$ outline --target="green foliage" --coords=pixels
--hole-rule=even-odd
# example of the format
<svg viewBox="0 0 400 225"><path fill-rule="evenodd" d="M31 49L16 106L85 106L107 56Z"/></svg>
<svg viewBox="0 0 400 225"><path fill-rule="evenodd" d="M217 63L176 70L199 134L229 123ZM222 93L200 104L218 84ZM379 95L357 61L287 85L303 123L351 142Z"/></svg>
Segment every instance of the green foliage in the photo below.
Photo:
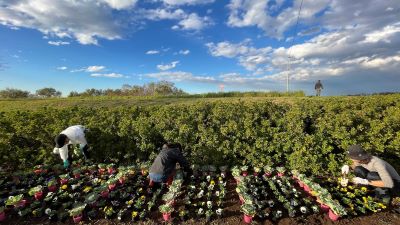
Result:
<svg viewBox="0 0 400 225"><path fill-rule="evenodd" d="M96 162L112 157L124 161L147 160L158 153L164 142L178 142L182 144L184 154L193 162L199 162L203 165L212 164L218 166L227 165L269 165L284 166L289 170L295 169L302 173L312 173L318 175L330 175L340 172L339 168L346 160L346 151L348 146L356 143L360 144L368 151L390 162L396 169L400 169L400 95L386 95L384 96L312 98L293 98L286 103L267 100L254 101L250 98L242 98L246 100L217 99L213 101L194 101L184 104L108 107L89 108L83 107L40 108L33 111L15 111L0 112L0 158L3 168L24 169L40 164L60 163L59 157L52 154L54 138L60 131L73 124L83 124L91 130L85 135L92 149L91 154ZM128 159L123 157L129 153Z"/></svg>

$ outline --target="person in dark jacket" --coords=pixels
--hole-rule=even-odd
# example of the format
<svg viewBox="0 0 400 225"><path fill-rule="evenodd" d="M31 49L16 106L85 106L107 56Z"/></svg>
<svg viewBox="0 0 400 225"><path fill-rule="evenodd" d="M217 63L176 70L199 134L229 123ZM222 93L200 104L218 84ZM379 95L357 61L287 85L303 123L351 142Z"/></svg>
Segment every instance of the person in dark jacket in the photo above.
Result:
<svg viewBox="0 0 400 225"><path fill-rule="evenodd" d="M191 174L191 170L192 171L188 162L182 153L182 149L180 144L164 144L161 151L156 158L150 168L149 174L150 178L150 184L157 183L171 183L175 172L176 163L179 163L185 172Z"/></svg>
<svg viewBox="0 0 400 225"><path fill-rule="evenodd" d="M323 84L322 86L321 80L318 80L316 84L315 83L316 96L320 96L321 95L321 91L323 88Z"/></svg>

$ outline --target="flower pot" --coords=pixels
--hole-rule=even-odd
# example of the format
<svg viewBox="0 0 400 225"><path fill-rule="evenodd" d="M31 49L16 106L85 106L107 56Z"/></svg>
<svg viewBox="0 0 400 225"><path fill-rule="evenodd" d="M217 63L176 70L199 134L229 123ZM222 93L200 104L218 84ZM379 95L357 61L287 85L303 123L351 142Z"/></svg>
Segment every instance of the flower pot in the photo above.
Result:
<svg viewBox="0 0 400 225"><path fill-rule="evenodd" d="M38 175L42 173L42 170L41 169L37 169L33 171L35 172L34 173Z"/></svg>
<svg viewBox="0 0 400 225"><path fill-rule="evenodd" d="M67 184L68 183L68 179L61 179L60 181L61 185Z"/></svg>
<svg viewBox="0 0 400 225"><path fill-rule="evenodd" d="M125 178L119 178L119 182L122 186L125 182Z"/></svg>
<svg viewBox="0 0 400 225"><path fill-rule="evenodd" d="M242 171L242 176L246 177L248 174L248 172L246 171Z"/></svg>
<svg viewBox="0 0 400 225"><path fill-rule="evenodd" d="M116 184L109 184L108 187L109 190L111 191L115 189L116 188Z"/></svg>
<svg viewBox="0 0 400 225"><path fill-rule="evenodd" d="M339 220L340 216L335 214L332 210L329 210L328 217L329 215L329 217L332 221L336 221Z"/></svg>
<svg viewBox="0 0 400 225"><path fill-rule="evenodd" d="M244 223L248 224L252 223L252 221L253 217L248 215L244 214L244 219L243 217Z"/></svg>
<svg viewBox="0 0 400 225"><path fill-rule="evenodd" d="M284 173L279 173L278 171L277 176L280 177L284 176Z"/></svg>
<svg viewBox="0 0 400 225"><path fill-rule="evenodd" d="M109 194L109 192L107 191L103 191L102 193L101 191L101 196L104 198L108 198Z"/></svg>
<svg viewBox="0 0 400 225"><path fill-rule="evenodd" d="M0 215L0 222L5 220L6 218L6 216L5 212L1 212Z"/></svg>
<svg viewBox="0 0 400 225"><path fill-rule="evenodd" d="M254 176L258 176L259 173L258 172L254 172L253 174Z"/></svg>
<svg viewBox="0 0 400 225"><path fill-rule="evenodd" d="M48 189L50 192L55 192L57 190L57 186L55 185L51 185L53 186L49 186Z"/></svg>
<svg viewBox="0 0 400 225"><path fill-rule="evenodd" d="M17 204L17 208L24 208L27 204L27 200L23 199Z"/></svg>
<svg viewBox="0 0 400 225"><path fill-rule="evenodd" d="M170 221L171 219L171 213L163 213L163 217L164 221Z"/></svg>
<svg viewBox="0 0 400 225"><path fill-rule="evenodd" d="M309 186L305 184L304 183L303 189L304 187L304 191L309 192L310 190Z"/></svg>
<svg viewBox="0 0 400 225"><path fill-rule="evenodd" d="M239 196L240 204L243 204L244 202L244 200L242 196L240 194Z"/></svg>
<svg viewBox="0 0 400 225"><path fill-rule="evenodd" d="M74 174L74 176L77 180L78 179L82 176L79 174Z"/></svg>
<svg viewBox="0 0 400 225"><path fill-rule="evenodd" d="M266 172L263 174L267 177L270 177L271 175L271 173L267 172Z"/></svg>
<svg viewBox="0 0 400 225"><path fill-rule="evenodd" d="M321 204L320 207L323 212L327 212L330 211L330 207L324 204Z"/></svg>
<svg viewBox="0 0 400 225"><path fill-rule="evenodd" d="M36 200L41 200L43 196L43 192L41 190L40 192L36 192L34 195L34 196Z"/></svg>
<svg viewBox="0 0 400 225"><path fill-rule="evenodd" d="M115 169L113 168L108 168L108 173L111 174L115 173Z"/></svg>
<svg viewBox="0 0 400 225"><path fill-rule="evenodd" d="M100 175L104 174L105 170L106 169L98 169L98 171Z"/></svg>
<svg viewBox="0 0 400 225"><path fill-rule="evenodd" d="M83 217L82 215L76 215L78 216L73 216L73 219L74 223L80 223L78 222L82 221Z"/></svg>
<svg viewBox="0 0 400 225"><path fill-rule="evenodd" d="M303 182L299 180L298 183L301 188L303 188L304 187L304 183Z"/></svg>

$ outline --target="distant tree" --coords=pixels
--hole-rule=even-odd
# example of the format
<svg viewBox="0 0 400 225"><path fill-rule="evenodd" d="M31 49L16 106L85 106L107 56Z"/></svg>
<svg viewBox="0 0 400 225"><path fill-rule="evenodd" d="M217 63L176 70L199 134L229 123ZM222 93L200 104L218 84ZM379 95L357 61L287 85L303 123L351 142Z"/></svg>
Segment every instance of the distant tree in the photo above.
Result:
<svg viewBox="0 0 400 225"><path fill-rule="evenodd" d="M39 97L60 97L62 93L53 88L44 88L40 89L36 91L36 95Z"/></svg>
<svg viewBox="0 0 400 225"><path fill-rule="evenodd" d="M5 90L1 90L0 93L0 97L3 98L28 98L30 94L30 92L17 89L11 88L6 88Z"/></svg>
<svg viewBox="0 0 400 225"><path fill-rule="evenodd" d="M69 97L75 97L80 96L80 93L79 93L75 91L71 91L68 96Z"/></svg>

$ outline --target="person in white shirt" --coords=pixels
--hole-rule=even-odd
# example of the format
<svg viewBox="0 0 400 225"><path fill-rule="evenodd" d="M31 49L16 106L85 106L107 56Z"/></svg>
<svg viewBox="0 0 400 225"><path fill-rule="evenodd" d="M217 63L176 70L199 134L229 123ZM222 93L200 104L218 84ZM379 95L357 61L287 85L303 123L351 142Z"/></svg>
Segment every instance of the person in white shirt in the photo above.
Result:
<svg viewBox="0 0 400 225"><path fill-rule="evenodd" d="M72 160L68 153L70 144L71 145L79 145L80 147L81 152L85 158L86 159L90 158L89 157L89 150L88 152L89 147L86 140L85 135L85 131L87 130L84 126L80 125L75 125L69 127L56 136L55 139L56 146L53 151L54 154L59 154L61 159L62 159L64 164L64 168L68 168Z"/></svg>

